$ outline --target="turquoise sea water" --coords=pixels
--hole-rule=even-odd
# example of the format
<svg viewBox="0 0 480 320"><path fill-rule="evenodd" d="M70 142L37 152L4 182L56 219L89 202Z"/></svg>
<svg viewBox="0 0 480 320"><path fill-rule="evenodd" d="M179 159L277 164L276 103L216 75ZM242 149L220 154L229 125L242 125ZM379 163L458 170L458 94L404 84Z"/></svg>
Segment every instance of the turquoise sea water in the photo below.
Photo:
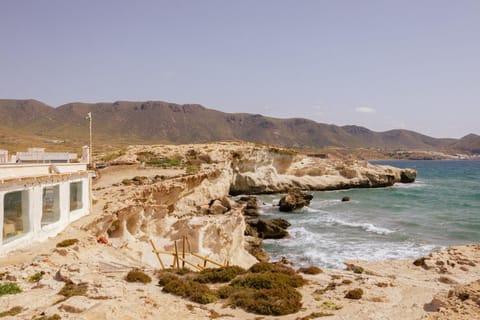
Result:
<svg viewBox="0 0 480 320"><path fill-rule="evenodd" d="M304 208L297 213L280 213L274 204L278 204L281 195L261 196L259 200L263 203L261 210L264 215L273 218L284 218L293 225L288 229L291 237L286 239L265 241L265 249L275 260L283 256L299 265L308 265L312 264L324 267L343 267L342 261L353 259L376 260L418 257L426 254L433 250L452 245L480 242L480 161L384 161L374 163L413 168L417 169L417 181L412 184L397 184L392 187L377 189L355 189L340 191L314 192L314 198L309 207ZM343 196L349 196L352 200L346 203L340 201Z"/></svg>

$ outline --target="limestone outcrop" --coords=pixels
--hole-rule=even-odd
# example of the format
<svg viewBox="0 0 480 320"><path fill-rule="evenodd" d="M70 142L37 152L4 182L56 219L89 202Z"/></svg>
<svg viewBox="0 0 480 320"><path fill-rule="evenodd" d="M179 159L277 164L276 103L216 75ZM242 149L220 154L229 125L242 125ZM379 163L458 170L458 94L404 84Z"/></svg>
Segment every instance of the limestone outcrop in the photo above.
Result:
<svg viewBox="0 0 480 320"><path fill-rule="evenodd" d="M245 248L245 216L256 217L259 213L255 198L244 197L239 205L228 199L228 195L272 193L286 192L291 189L306 190L327 190L357 187L372 187L389 186L400 181L414 181L415 170L399 169L387 166L375 166L363 161L316 158L289 150L246 143L227 142L214 144L169 146L131 146L117 160L123 163L138 163L141 173L119 178L122 183L116 182L95 189L95 196L102 199L100 213L84 229L94 230L95 235L107 238L108 242L117 247L128 247L137 253L143 262L157 266L156 257L152 254L148 240L153 240L159 249L168 251L173 250L173 242L186 236L189 240L190 249L217 261L248 267L257 260ZM261 237L280 238L287 234L284 227L260 220L249 222L250 229L255 223ZM139 164L147 159L153 165L172 167L170 176L167 169L148 176L148 170ZM101 180L109 181L105 176L108 171L103 171ZM301 202L297 201L291 208L298 208ZM124 183L128 181L139 181L142 183ZM303 196L304 206L309 200Z"/></svg>
<svg viewBox="0 0 480 320"><path fill-rule="evenodd" d="M390 166L373 165L365 161L353 160L325 159L305 155L286 150L265 147L263 148L250 148L246 150L232 161L233 179L230 189L230 194L234 195L245 194L256 194L285 193L294 187L302 190L319 191L355 188L368 188L387 187L399 182L408 183L414 182L416 175L416 171L411 169L401 169Z"/></svg>
<svg viewBox="0 0 480 320"><path fill-rule="evenodd" d="M258 237L264 239L280 239L288 236L288 231L286 230L291 224L287 221L283 219L274 219L268 220L259 218L261 219L247 220L247 227L246 231L247 235Z"/></svg>
<svg viewBox="0 0 480 320"><path fill-rule="evenodd" d="M300 209L305 206L308 206L313 198L313 196L309 194L304 193L298 189L292 189L284 196L280 199L279 204L279 210L285 212L290 212L295 210Z"/></svg>

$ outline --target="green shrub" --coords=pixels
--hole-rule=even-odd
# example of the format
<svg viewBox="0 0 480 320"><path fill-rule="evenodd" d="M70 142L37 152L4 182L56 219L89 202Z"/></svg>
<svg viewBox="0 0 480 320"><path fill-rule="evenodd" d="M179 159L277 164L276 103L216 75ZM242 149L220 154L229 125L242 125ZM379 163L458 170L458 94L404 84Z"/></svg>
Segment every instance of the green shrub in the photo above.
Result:
<svg viewBox="0 0 480 320"><path fill-rule="evenodd" d="M359 300L357 299L361 299L363 295L363 290L360 288L356 288L351 290L346 293L345 298Z"/></svg>
<svg viewBox="0 0 480 320"><path fill-rule="evenodd" d="M69 298L73 296L85 296L87 292L88 288L88 284L87 283L83 283L75 284L69 280L59 292L58 294L61 295L66 296L64 297Z"/></svg>
<svg viewBox="0 0 480 320"><path fill-rule="evenodd" d="M298 271L299 272L306 274L314 275L318 274L323 273L323 270L315 266L311 266L307 267L299 268Z"/></svg>
<svg viewBox="0 0 480 320"><path fill-rule="evenodd" d="M38 272L28 278L28 282L36 282L40 281L45 273L46 272L40 271L42 272Z"/></svg>
<svg viewBox="0 0 480 320"><path fill-rule="evenodd" d="M68 247L75 244L79 242L79 240L77 239L67 239L62 241L58 243L57 243L56 247Z"/></svg>
<svg viewBox="0 0 480 320"><path fill-rule="evenodd" d="M268 272L281 273L289 275L294 275L296 274L295 270L284 265L280 264L264 262L259 262L252 266L249 270L250 272L255 273L263 273Z"/></svg>
<svg viewBox="0 0 480 320"><path fill-rule="evenodd" d="M19 287L17 283L16 283L8 282L10 283L5 283L0 285L0 296L6 295L9 294L16 294L22 292L21 288Z"/></svg>
<svg viewBox="0 0 480 320"><path fill-rule="evenodd" d="M353 268L353 272L357 274L360 274L364 272L364 268L363 268L359 266L354 266Z"/></svg>
<svg viewBox="0 0 480 320"><path fill-rule="evenodd" d="M302 305L301 302L301 295L292 287L285 286L281 288L253 290L255 289L245 289L234 292L230 297L231 304L242 308L248 312L265 315L284 315L294 313L299 311Z"/></svg>
<svg viewBox="0 0 480 320"><path fill-rule="evenodd" d="M122 184L127 186L132 184L134 182L130 179L123 179L122 182Z"/></svg>
<svg viewBox="0 0 480 320"><path fill-rule="evenodd" d="M172 158L154 159L150 159L145 162L147 164L146 165L158 167L176 167L180 166L181 162L181 158L179 157L176 157Z"/></svg>
<svg viewBox="0 0 480 320"><path fill-rule="evenodd" d="M177 277L176 279L172 279L165 284L162 291L186 298L187 298L191 301L196 302L202 304L206 304L214 302L217 300L217 297L213 291L208 288L205 284L199 283L189 279L182 279Z"/></svg>
<svg viewBox="0 0 480 320"><path fill-rule="evenodd" d="M151 282L151 277L143 272L135 269L136 270L132 270L127 274L126 279L127 282L138 282L146 284Z"/></svg>
<svg viewBox="0 0 480 320"><path fill-rule="evenodd" d="M55 314L51 316L46 316L44 315L40 317L35 317L31 319L33 320L61 320L61 316L57 314Z"/></svg>
<svg viewBox="0 0 480 320"><path fill-rule="evenodd" d="M235 278L238 275L245 273L245 271L243 268L236 266L229 266L225 267L206 269L200 272L198 276L194 280L201 283L223 283L228 282Z"/></svg>
<svg viewBox="0 0 480 320"><path fill-rule="evenodd" d="M290 286L296 288L301 286L306 283L304 279L297 275L290 275L279 273L265 272L267 273L255 274L248 274L242 277L236 278L231 282L231 286L239 288L267 289L281 288Z"/></svg>
<svg viewBox="0 0 480 320"><path fill-rule="evenodd" d="M22 312L23 310L23 308L19 306L16 306L6 311L0 312L0 317L13 316L14 316Z"/></svg>
<svg viewBox="0 0 480 320"><path fill-rule="evenodd" d="M229 285L227 285L222 287L217 290L217 294L221 299L225 299L229 297L236 291L235 288Z"/></svg>
<svg viewBox="0 0 480 320"><path fill-rule="evenodd" d="M126 150L125 149L121 149L121 150L116 151L103 156L99 159L103 162L109 162L121 156L126 154Z"/></svg>
<svg viewBox="0 0 480 320"><path fill-rule="evenodd" d="M167 271L162 271L158 276L159 281L158 285L163 287L164 286L170 281L179 279L179 277L172 273Z"/></svg>

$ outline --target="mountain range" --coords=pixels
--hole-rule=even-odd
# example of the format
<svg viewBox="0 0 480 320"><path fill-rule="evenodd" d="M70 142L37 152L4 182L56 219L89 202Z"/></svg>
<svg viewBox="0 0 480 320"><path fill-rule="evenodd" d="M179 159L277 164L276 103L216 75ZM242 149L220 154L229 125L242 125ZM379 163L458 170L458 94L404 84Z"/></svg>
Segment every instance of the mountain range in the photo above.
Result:
<svg viewBox="0 0 480 320"><path fill-rule="evenodd" d="M50 149L56 145L80 146L88 144L89 128L86 116L90 111L92 115L94 144L118 146L132 144L185 143L193 143L229 140L238 140L281 145L300 148L320 148L333 147L356 148L379 148L389 150L446 150L459 152L480 154L480 136L471 134L459 139L438 139L407 130L393 130L382 132L376 132L360 126L341 126L320 123L302 118L278 119L257 114L235 113L226 113L204 107L197 104L186 104L182 105L159 101L132 102L128 101L119 101L111 103L70 103L54 108L36 100L10 100L2 99L0 105L0 148L17 149L24 146L46 146Z"/></svg>

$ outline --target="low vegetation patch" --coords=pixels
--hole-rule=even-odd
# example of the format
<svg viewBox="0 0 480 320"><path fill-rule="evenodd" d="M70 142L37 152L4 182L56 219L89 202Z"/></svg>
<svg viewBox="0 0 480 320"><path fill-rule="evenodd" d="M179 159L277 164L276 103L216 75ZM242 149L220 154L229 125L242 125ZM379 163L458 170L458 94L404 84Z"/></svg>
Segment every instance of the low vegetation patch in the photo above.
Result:
<svg viewBox="0 0 480 320"><path fill-rule="evenodd" d="M122 182L122 184L127 186L132 184L134 182L130 179L123 179Z"/></svg>
<svg viewBox="0 0 480 320"><path fill-rule="evenodd" d="M264 262L259 262L251 267L249 270L252 273L264 273L266 272L281 273L289 275L296 275L296 273L293 269L281 264Z"/></svg>
<svg viewBox="0 0 480 320"><path fill-rule="evenodd" d="M172 278L164 284L162 291L186 298L191 301L196 302L202 304L206 304L214 302L217 300L217 295L205 284L196 282L190 279L184 279L177 277L176 279Z"/></svg>
<svg viewBox="0 0 480 320"><path fill-rule="evenodd" d="M224 283L229 282L239 275L245 273L245 271L243 268L236 266L229 266L225 267L206 269L200 272L194 280L201 283Z"/></svg>
<svg viewBox="0 0 480 320"><path fill-rule="evenodd" d="M357 300L362 298L363 294L363 290L360 288L355 288L357 289L350 290L346 293L345 298L350 299L352 299Z"/></svg>
<svg viewBox="0 0 480 320"><path fill-rule="evenodd" d="M57 243L56 247L68 247L73 245L79 242L79 240L77 239L67 239L62 241L58 243Z"/></svg>
<svg viewBox="0 0 480 320"><path fill-rule="evenodd" d="M86 283L82 283L76 284L70 281L69 280L59 292L58 294L63 296L67 298L69 298L73 296L85 296L87 292L88 288L88 284Z"/></svg>
<svg viewBox="0 0 480 320"><path fill-rule="evenodd" d="M362 274L364 272L364 268L363 268L359 266L354 266L353 268L353 272L357 274Z"/></svg>
<svg viewBox="0 0 480 320"><path fill-rule="evenodd" d="M314 275L318 274L323 273L323 270L315 266L310 266L308 267L303 267L298 269L298 272L304 273L305 274Z"/></svg>
<svg viewBox="0 0 480 320"><path fill-rule="evenodd" d="M0 312L0 318L3 317L9 316L13 316L17 315L22 312L23 308L19 306L16 306L6 311Z"/></svg>
<svg viewBox="0 0 480 320"><path fill-rule="evenodd" d="M247 271L237 266L207 269L199 273L183 275L174 274L175 270L163 271L158 274L159 285L163 287L162 291L183 297L197 303L206 304L222 299L228 299L228 304L235 307L239 307L249 312L265 315L284 315L300 311L302 295L295 289L301 286L307 282L291 268L278 264L258 263ZM231 282L217 290L210 289L205 283L225 283Z"/></svg>
<svg viewBox="0 0 480 320"><path fill-rule="evenodd" d="M45 273L46 272L40 271L42 272L38 272L28 278L28 282L35 283L35 282L39 282L42 278Z"/></svg>
<svg viewBox="0 0 480 320"><path fill-rule="evenodd" d="M127 274L126 279L127 282L136 282L145 283L143 284L149 283L152 281L151 277L143 272L143 271L135 269L136 270L132 270Z"/></svg>
<svg viewBox="0 0 480 320"><path fill-rule="evenodd" d="M0 296L11 294L16 294L22 292L21 288L19 287L17 283L9 282L10 283L5 283L0 285Z"/></svg>
<svg viewBox="0 0 480 320"><path fill-rule="evenodd" d="M293 269L279 264L258 263L251 267L248 273L235 278L229 285L219 289L218 293L221 298L228 298L230 305L239 307L249 312L265 315L283 315L298 312L302 306L301 301L301 294L294 289L305 284L305 280L297 274Z"/></svg>
<svg viewBox="0 0 480 320"><path fill-rule="evenodd" d="M42 315L44 316L36 317L32 318L32 320L61 320L61 316L57 314L55 314L51 316Z"/></svg>
<svg viewBox="0 0 480 320"><path fill-rule="evenodd" d="M341 309L341 307L332 302L328 301L326 301L322 303L322 308L326 310L337 310Z"/></svg>
<svg viewBox="0 0 480 320"><path fill-rule="evenodd" d="M335 290L337 285L335 282L330 282L325 288L321 289L317 289L313 292L316 294L323 294L328 291L331 290Z"/></svg>
<svg viewBox="0 0 480 320"><path fill-rule="evenodd" d="M126 150L124 149L122 149L105 155L99 159L103 162L109 162L126 154Z"/></svg>

